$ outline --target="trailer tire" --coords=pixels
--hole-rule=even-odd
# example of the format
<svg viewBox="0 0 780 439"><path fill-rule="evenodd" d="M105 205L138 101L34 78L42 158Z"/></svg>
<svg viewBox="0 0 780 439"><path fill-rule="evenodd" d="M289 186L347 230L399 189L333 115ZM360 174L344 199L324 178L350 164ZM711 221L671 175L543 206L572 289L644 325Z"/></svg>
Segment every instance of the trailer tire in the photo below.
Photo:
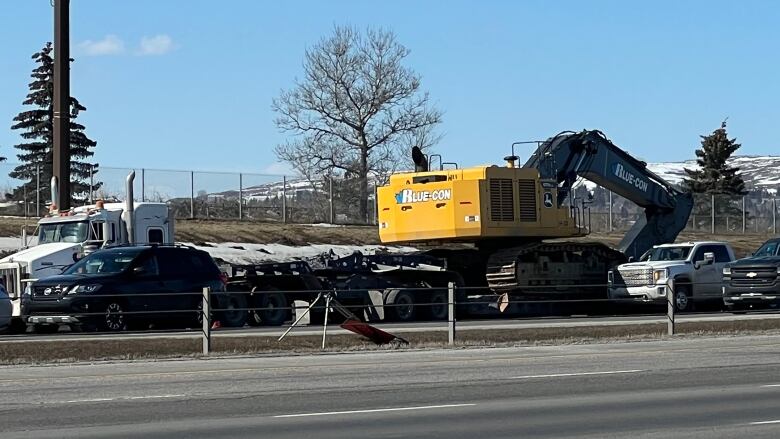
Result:
<svg viewBox="0 0 780 439"><path fill-rule="evenodd" d="M386 297L385 303L386 308L385 315L390 317L391 320L401 322L407 322L414 321L417 313L417 307L412 292L406 290L394 289L389 292Z"/></svg>
<svg viewBox="0 0 780 439"><path fill-rule="evenodd" d="M290 319L291 315L291 311L286 297L283 293L275 292L274 289L269 289L268 292L260 293L259 306L260 310L254 311L255 319L258 319L261 324L269 326L280 326Z"/></svg>
<svg viewBox="0 0 780 439"><path fill-rule="evenodd" d="M433 320L447 320L449 316L449 307L448 292L443 290L435 290L430 296L429 301L430 305L429 310L430 318Z"/></svg>
<svg viewBox="0 0 780 439"><path fill-rule="evenodd" d="M223 326L228 327L243 327L248 320L247 303L246 297L239 294L230 294L228 293L220 297L220 306L224 311L220 311L218 319Z"/></svg>

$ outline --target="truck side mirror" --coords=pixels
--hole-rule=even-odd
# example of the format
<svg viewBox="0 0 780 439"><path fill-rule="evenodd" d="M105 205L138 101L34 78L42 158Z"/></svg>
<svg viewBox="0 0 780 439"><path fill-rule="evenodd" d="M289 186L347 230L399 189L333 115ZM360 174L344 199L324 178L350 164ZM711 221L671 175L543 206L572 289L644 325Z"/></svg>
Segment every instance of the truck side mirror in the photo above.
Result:
<svg viewBox="0 0 780 439"><path fill-rule="evenodd" d="M704 253L704 259L699 261L696 261L695 266L696 270L704 266L710 265L713 264L714 260L714 253L712 252L708 252Z"/></svg>

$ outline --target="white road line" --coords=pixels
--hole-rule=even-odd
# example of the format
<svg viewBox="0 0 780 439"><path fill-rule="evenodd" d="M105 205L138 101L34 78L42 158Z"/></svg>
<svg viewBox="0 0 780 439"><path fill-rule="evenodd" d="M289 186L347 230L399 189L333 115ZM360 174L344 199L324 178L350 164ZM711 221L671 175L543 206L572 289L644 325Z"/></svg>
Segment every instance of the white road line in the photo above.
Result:
<svg viewBox="0 0 780 439"><path fill-rule="evenodd" d="M765 388L780 387L780 384L770 384L766 385L763 385L760 387Z"/></svg>
<svg viewBox="0 0 780 439"><path fill-rule="evenodd" d="M184 394L168 394L166 395L159 395L137 396L124 397L106 398L95 398L87 399L71 400L65 401L62 403L82 403L99 402L120 401L135 400L158 399L184 397Z"/></svg>
<svg viewBox="0 0 780 439"><path fill-rule="evenodd" d="M533 375L517 376L509 378L511 379L523 379L544 378L565 377L580 376L599 375L622 374L643 372L645 370L640 370L626 370L606 371L590 372L568 373L553 374Z"/></svg>
<svg viewBox="0 0 780 439"><path fill-rule="evenodd" d="M776 424L780 423L780 420L769 420L771 421L766 421L752 422L748 425L761 425L772 424Z"/></svg>
<svg viewBox="0 0 780 439"><path fill-rule="evenodd" d="M464 404L457 404L437 405L423 406L403 407L359 410L341 411L328 412L308 413L279 415L273 416L275 418L311 417L316 416L351 414L376 413L383 412L406 411L417 410L436 409L474 406L477 404L469 403Z"/></svg>

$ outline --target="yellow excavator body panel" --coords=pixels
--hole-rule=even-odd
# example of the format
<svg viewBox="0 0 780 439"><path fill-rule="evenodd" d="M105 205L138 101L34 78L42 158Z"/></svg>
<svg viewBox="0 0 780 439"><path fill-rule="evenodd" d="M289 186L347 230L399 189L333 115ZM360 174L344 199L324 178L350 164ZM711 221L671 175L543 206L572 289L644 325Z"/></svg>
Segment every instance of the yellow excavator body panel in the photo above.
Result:
<svg viewBox="0 0 780 439"><path fill-rule="evenodd" d="M378 188L378 220L380 240L384 243L412 242L429 241L474 242L490 239L510 238L545 239L583 236L588 232L576 221L577 213L567 205L558 207L556 185L554 181L547 182L541 181L537 170L529 168L480 166L463 169L455 169L421 172L400 173L391 176L388 185Z"/></svg>

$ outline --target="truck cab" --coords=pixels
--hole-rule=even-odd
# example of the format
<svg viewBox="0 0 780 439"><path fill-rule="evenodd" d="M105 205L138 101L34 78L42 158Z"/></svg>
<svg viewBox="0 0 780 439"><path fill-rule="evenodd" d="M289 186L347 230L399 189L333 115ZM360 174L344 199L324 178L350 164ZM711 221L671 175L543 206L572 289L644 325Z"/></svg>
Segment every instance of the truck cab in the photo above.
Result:
<svg viewBox="0 0 780 439"><path fill-rule="evenodd" d="M710 301L715 302L722 300L721 283L721 274L724 266L735 260L734 252L728 243L711 241L656 245L640 257L639 261L622 264L608 273L609 299L632 299L652 303L667 301L669 290L669 280L674 280L675 306L678 311L690 311L696 302Z"/></svg>
<svg viewBox="0 0 780 439"><path fill-rule="evenodd" d="M780 302L780 256L780 238L775 238L767 241L755 252L751 256L736 261L723 267L723 301L727 309L732 310L746 309L755 307L772 306L776 307Z"/></svg>

